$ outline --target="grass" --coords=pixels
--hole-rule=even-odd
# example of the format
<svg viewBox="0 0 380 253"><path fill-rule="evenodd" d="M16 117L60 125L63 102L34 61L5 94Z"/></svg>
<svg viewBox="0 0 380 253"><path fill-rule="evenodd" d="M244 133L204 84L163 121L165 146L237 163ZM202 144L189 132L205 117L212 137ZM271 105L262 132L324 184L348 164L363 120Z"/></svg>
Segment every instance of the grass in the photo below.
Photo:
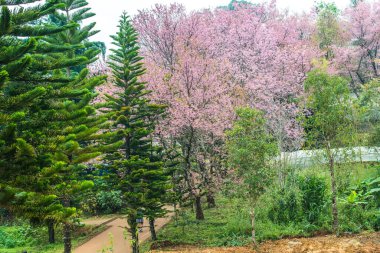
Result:
<svg viewBox="0 0 380 253"><path fill-rule="evenodd" d="M156 247L161 245L165 246L186 245L196 245L197 247L244 246L250 244L251 226L248 208L244 198L237 199L218 196L216 208L209 209L205 207L204 212L205 220L201 221L196 221L194 212L188 208L182 209L171 222L158 232L158 243L154 243ZM257 240L261 241L291 237L306 237L318 234L325 234L331 232L331 213L329 206L330 197L328 197L326 203L327 209L319 219L317 224L311 224L303 219L296 221L289 221L283 224L273 223L268 217L267 213L270 199L263 196L257 208L256 232ZM379 175L379 164L367 164L353 163L355 164L340 165L337 169L338 186L342 190L365 179ZM346 208L341 205L341 226L343 230L359 232L368 228L371 224L367 227L363 226L362 222L363 216L369 216L373 210L356 212L357 218L349 218L342 210ZM327 187L329 184L329 173L327 169L320 166L295 172L298 175L316 174L326 179ZM152 241L147 241L142 246L143 252L148 251L152 245Z"/></svg>
<svg viewBox="0 0 380 253"><path fill-rule="evenodd" d="M56 228L56 244L48 244L47 238L48 236L46 227L31 227L26 224L18 224L20 225L6 226L0 226L0 253L20 253L26 251L29 253L59 253L63 252L63 246L62 231L60 227ZM99 233L105 230L108 226L89 226L77 227L73 232L73 248L80 245Z"/></svg>
<svg viewBox="0 0 380 253"><path fill-rule="evenodd" d="M245 246L251 244L251 226L248 208L244 203L241 203L242 199L229 199L222 197L218 197L217 200L218 207L210 209L206 208L204 210L205 220L201 221L197 221L194 214L191 209L182 210L176 221L174 217L171 222L158 232L158 245L162 244L177 245L196 245L200 247L226 247ZM263 222L257 220L256 227L256 234L258 241L262 241L270 239L277 239L285 237L304 236L309 236L312 234L303 228L304 224L298 224L278 225L267 221ZM143 244L143 250L148 251L152 244L150 240Z"/></svg>
<svg viewBox="0 0 380 253"><path fill-rule="evenodd" d="M211 246L237 246L248 245L250 238L250 220L238 206L238 203L234 200L229 200L225 198L218 198L218 207L209 209L205 207L204 214L206 219L202 221L197 221L194 214L191 209L184 209L180 210L176 218L174 217L171 222L158 232L158 239L163 243L170 241L170 244L177 245L188 245ZM143 250L147 251L152 243L151 241L148 241L142 245Z"/></svg>

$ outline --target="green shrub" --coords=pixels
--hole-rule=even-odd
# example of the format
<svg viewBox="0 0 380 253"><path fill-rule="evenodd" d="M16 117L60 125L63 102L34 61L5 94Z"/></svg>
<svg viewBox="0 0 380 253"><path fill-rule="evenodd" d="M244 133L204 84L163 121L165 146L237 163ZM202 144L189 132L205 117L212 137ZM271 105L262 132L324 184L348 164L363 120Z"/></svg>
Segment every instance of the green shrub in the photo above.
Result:
<svg viewBox="0 0 380 253"><path fill-rule="evenodd" d="M96 194L97 204L97 209L100 213L105 214L115 213L121 210L123 203L121 195L121 191L116 191L112 190L114 191L103 191L99 192Z"/></svg>
<svg viewBox="0 0 380 253"><path fill-rule="evenodd" d="M319 218L326 209L326 205L327 205L329 201L327 197L327 186L326 181L324 178L312 175L307 175L309 176L299 177L298 186L302 196L302 210L303 214L307 221L313 224L318 223Z"/></svg>
<svg viewBox="0 0 380 253"><path fill-rule="evenodd" d="M290 186L286 185L284 188L273 191L270 197L271 198L270 203L272 204L268 211L268 217L273 223L278 224L287 224L291 222L298 222L302 220L302 214L301 197L300 193L297 188Z"/></svg>
<svg viewBox="0 0 380 253"><path fill-rule="evenodd" d="M379 207L380 205L379 201L380 185L380 177L376 178L370 178L363 181L347 190L345 195L340 199L340 207L341 213L340 217L341 221L341 230L347 232L359 232L363 230L379 230L380 224L380 211Z"/></svg>
<svg viewBox="0 0 380 253"><path fill-rule="evenodd" d="M312 224L317 225L321 215L327 213L328 205L329 201L327 193L327 186L326 181L324 178L313 175L298 176L295 181L291 179L288 180L284 187L279 189L273 188L268 197L262 199L263 202L270 206L267 216L274 224L286 224L306 221Z"/></svg>
<svg viewBox="0 0 380 253"><path fill-rule="evenodd" d="M96 193L91 193L86 196L81 202L81 208L84 212L88 214L95 215L107 214L116 213L120 211L123 205L123 203L120 191L110 190L112 191L100 191Z"/></svg>
<svg viewBox="0 0 380 253"><path fill-rule="evenodd" d="M379 230L380 218L380 214L378 209L374 208L367 208L360 205L354 205L346 203L341 203L339 207L340 211L340 229L344 232L348 232L357 233L364 230Z"/></svg>
<svg viewBox="0 0 380 253"><path fill-rule="evenodd" d="M26 225L22 226L9 226L11 227L4 226L0 227L0 248L12 248L29 245L34 244L36 244L36 242L40 237L40 236L35 229L30 226Z"/></svg>

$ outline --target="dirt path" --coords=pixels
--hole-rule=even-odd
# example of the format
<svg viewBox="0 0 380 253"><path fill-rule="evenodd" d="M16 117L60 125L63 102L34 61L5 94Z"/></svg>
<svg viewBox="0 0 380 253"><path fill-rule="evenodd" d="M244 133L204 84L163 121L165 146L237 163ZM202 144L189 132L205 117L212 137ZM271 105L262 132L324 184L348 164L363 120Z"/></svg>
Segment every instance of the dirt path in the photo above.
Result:
<svg viewBox="0 0 380 253"><path fill-rule="evenodd" d="M107 226L111 226L107 230L96 236L89 241L82 245L74 249L74 253L101 253L104 248L105 252L106 253L110 252L115 253L127 253L132 252L130 246L130 238L129 234L125 239L125 229L124 229L127 225L127 219L119 218L114 220L107 224ZM140 242L147 240L150 236L149 227L144 227L149 224L147 221L144 221L144 225L143 232L139 233ZM172 213L168 213L167 217L157 219L155 224L157 230L164 226L165 224L169 222L171 217ZM104 222L104 220L92 220L84 223L96 225ZM106 251L107 248L111 247L113 244L113 251Z"/></svg>
<svg viewBox="0 0 380 253"><path fill-rule="evenodd" d="M111 216L109 217L95 217L88 219L87 219L81 222L84 223L86 225L95 225L95 226L103 224L115 218L116 216L115 217Z"/></svg>
<svg viewBox="0 0 380 253"><path fill-rule="evenodd" d="M265 242L259 246L259 251L255 251L250 247L212 248L186 247L179 247L169 248L162 251L158 250L152 252L157 253L169 252L172 253L260 253L336 253L380 253L380 232L375 233L365 233L357 235L338 237L330 235L326 236L321 236L310 238L303 238L285 239L274 241L269 241Z"/></svg>

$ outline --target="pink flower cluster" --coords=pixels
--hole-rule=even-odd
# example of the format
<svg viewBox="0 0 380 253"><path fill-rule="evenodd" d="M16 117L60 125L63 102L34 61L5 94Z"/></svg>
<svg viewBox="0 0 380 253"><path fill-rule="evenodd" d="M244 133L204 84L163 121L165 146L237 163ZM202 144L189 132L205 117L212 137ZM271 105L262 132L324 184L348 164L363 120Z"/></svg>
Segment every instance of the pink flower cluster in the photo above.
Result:
<svg viewBox="0 0 380 253"><path fill-rule="evenodd" d="M168 6L156 5L153 9L141 11L134 19L134 25L138 31L147 70L146 80L153 91L154 99L169 105L169 117L167 121L166 130L172 134L180 134L183 129L189 126L220 136L234 118L233 107L239 105L248 105L265 111L272 131L287 141L301 138L302 130L295 121L298 111L295 101L302 94L305 75L311 68L311 60L321 54L311 41L313 30L312 20L305 16L289 16L278 11L273 1L270 5L239 6L233 11L221 9L200 11L187 14L181 5L175 4Z"/></svg>
<svg viewBox="0 0 380 253"><path fill-rule="evenodd" d="M159 125L157 131L164 135L179 137L189 128L223 138L223 131L229 127L234 119L234 107L239 106L251 106L264 111L268 120L268 128L277 137L281 149L286 150L299 148L302 144L303 130L296 118L302 113L298 100L304 95L303 84L307 73L313 68L312 61L324 57L324 52L319 49L316 39L316 13L293 15L278 10L275 0L265 4L235 6L235 10L218 9L212 10L205 10L188 13L181 4L157 5L148 10L142 10L134 17L133 22L138 33L141 50L147 72L144 78L152 92L151 97L154 101L168 105L168 115ZM330 72L348 77L351 82L351 89L358 94L362 85L370 80L379 76L378 50L380 43L380 1L368 2L362 1L355 7L350 7L343 11L339 17L339 39L331 46L333 53L329 67ZM100 93L113 92L106 85Z"/></svg>

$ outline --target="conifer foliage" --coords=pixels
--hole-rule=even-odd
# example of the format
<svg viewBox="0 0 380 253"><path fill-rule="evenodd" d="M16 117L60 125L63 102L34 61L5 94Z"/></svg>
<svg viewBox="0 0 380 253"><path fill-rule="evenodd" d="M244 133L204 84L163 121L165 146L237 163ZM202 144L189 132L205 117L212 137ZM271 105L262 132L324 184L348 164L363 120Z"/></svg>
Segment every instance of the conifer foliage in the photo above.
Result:
<svg viewBox="0 0 380 253"><path fill-rule="evenodd" d="M67 7L63 1L47 1L46 4L27 8L16 7L11 12L9 5L34 2L32 1L0 1L2 9L0 19L0 70L1 76L0 95L0 204L25 218L38 222L47 221L51 224L63 224L65 253L71 253L71 234L73 219L77 213L71 199L94 184L80 177L86 167L84 163L118 146L118 142L103 146L102 138L109 138L110 134L100 132L107 120L104 116L98 115L91 102L96 95L95 87L105 82L105 76L88 77L89 71L84 67L94 60L100 51L93 49L73 54L76 50L86 48L85 42L89 33L84 31L82 40L72 41L58 40L62 34L79 31L80 26L73 21L62 24L45 23L46 16ZM78 72L70 71L81 65Z"/></svg>
<svg viewBox="0 0 380 253"><path fill-rule="evenodd" d="M24 7L23 4L35 2L30 0L18 1L2 0L0 4L1 9L0 14L0 178L0 190L3 196L0 200L1 205L8 207L10 203L19 204L18 201L26 202L27 197L36 198L33 196L24 194L26 185L30 185L30 181L24 180L26 176L35 174L37 168L35 162L38 155L27 136L22 135L28 115L33 104L47 94L47 87L43 85L36 85L37 82L51 79L45 75L47 70L54 68L59 59L46 64L47 57L40 61L39 55L61 49L53 47L47 44L43 45L39 44L38 37L61 32L71 26L32 25L36 21L53 12L62 6L58 1L49 1L44 4L33 7ZM49 197L40 199L49 202L54 198ZM36 206L43 203L37 202ZM22 7L14 7L18 4Z"/></svg>
<svg viewBox="0 0 380 253"><path fill-rule="evenodd" d="M114 178L122 191L129 224L129 231L132 237L133 253L139 252L138 245L138 225L136 221L149 210L152 219L161 212L162 207L161 198L156 196L153 192L165 193L167 178L164 174L161 162L153 158L156 151L151 136L155 128L153 119L163 112L164 106L151 103L147 96L151 91L147 90L140 78L145 72L139 53L139 48L137 42L137 34L131 24L128 15L124 13L120 20L118 33L112 37L116 49L112 49L109 65L112 71L113 84L117 91L112 95L106 95L107 101L104 111L109 112L113 115L111 119L113 125L112 130L117 133L116 138L109 141L123 140L123 145L118 152L109 154L107 158L115 176Z"/></svg>
<svg viewBox="0 0 380 253"><path fill-rule="evenodd" d="M97 60L100 52L105 53L105 46L103 42L94 42L89 40L89 38L98 33L98 30L94 30L96 22L91 22L86 25L82 23L95 15L88 6L88 2L85 0L59 0L59 2L63 4L59 11L49 16L49 22L60 26L72 23L78 24L78 26L73 27L62 32L46 38L47 41L56 45L61 45L68 44L73 46L77 45L64 54L70 59L81 56L86 57L87 61L82 61L82 65L76 66L72 66L66 69L69 76L72 72L77 73L87 65Z"/></svg>

